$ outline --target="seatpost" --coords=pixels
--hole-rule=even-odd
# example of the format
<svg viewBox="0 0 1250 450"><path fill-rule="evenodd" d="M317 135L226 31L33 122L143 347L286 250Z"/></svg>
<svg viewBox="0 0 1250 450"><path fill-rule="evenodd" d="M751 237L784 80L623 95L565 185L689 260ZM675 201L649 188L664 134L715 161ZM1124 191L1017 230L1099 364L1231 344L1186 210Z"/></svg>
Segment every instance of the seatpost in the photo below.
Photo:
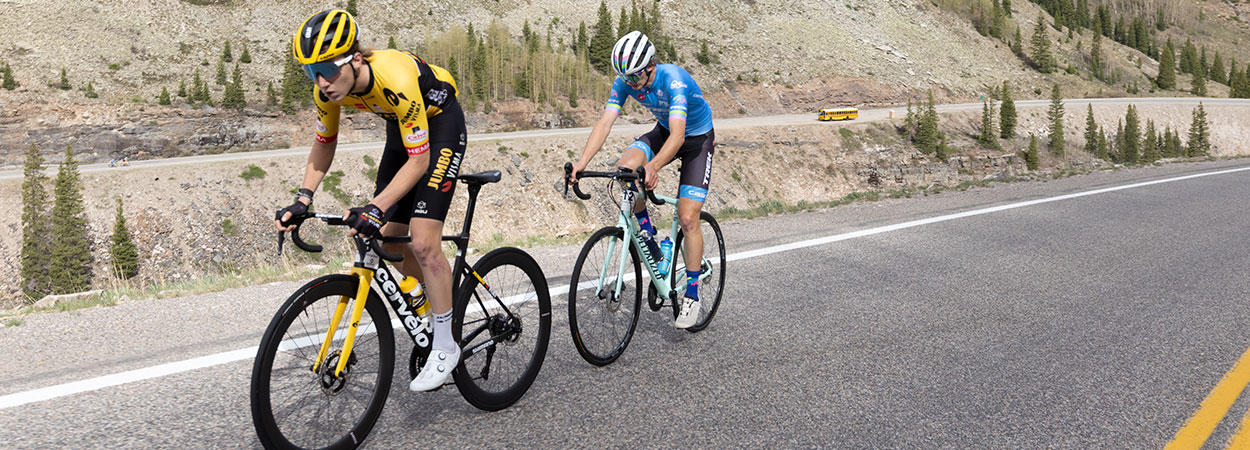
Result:
<svg viewBox="0 0 1250 450"><path fill-rule="evenodd" d="M476 199L482 186L478 184L469 184L468 188L469 190L469 199L466 210L465 219L461 236L468 236L470 229L476 203Z"/></svg>

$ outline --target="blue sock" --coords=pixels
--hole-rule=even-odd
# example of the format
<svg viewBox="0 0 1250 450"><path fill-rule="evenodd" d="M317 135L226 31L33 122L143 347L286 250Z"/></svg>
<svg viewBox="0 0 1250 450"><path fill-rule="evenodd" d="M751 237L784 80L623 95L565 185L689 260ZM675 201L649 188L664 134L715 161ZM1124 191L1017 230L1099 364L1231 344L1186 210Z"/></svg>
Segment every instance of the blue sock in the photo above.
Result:
<svg viewBox="0 0 1250 450"><path fill-rule="evenodd" d="M685 293L685 297L689 297L697 301L699 300L698 293L698 284L701 271L699 270L686 270L686 275L688 279Z"/></svg>
<svg viewBox="0 0 1250 450"><path fill-rule="evenodd" d="M640 228L647 231L650 236L655 236L656 230L651 223L649 219L649 215L645 207L642 211L634 213L638 221Z"/></svg>

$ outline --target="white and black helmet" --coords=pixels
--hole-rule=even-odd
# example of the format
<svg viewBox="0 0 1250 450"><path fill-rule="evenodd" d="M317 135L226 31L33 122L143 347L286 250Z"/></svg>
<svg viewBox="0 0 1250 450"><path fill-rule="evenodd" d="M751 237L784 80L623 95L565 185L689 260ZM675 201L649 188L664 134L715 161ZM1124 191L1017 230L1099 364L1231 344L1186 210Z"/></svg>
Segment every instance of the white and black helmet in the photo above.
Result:
<svg viewBox="0 0 1250 450"><path fill-rule="evenodd" d="M639 72L649 65L655 52L655 48L651 41L639 31L632 31L617 41L612 51L611 58L613 70L622 75L629 75Z"/></svg>

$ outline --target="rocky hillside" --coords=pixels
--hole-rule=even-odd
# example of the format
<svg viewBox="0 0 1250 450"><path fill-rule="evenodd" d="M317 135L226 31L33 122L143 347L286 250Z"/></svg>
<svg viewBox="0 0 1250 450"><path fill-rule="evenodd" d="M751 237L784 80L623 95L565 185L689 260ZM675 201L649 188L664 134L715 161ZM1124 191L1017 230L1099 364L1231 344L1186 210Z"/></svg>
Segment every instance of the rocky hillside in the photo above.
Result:
<svg viewBox="0 0 1250 450"><path fill-rule="evenodd" d="M68 143L89 162L117 156L150 157L306 145L305 119L275 113L264 105L266 83L279 80L292 26L308 15L335 3L286 0L138 0L120 4L87 0L0 0L5 12L0 21L7 33L0 59L12 68L20 87L0 92L0 166L15 166L30 143L36 143L53 161ZM1006 79L1020 86L1022 97L1039 96L1050 83L1060 83L1070 97L1122 95L1132 81L1147 87L1158 66L1149 58L1137 69L1140 52L1107 42L1109 63L1124 70L1122 82L1110 86L1081 73L1042 75L1031 70L999 40L979 35L959 10L974 0L719 1L659 2L664 30L676 40L680 62L700 80L719 117L802 111L835 104L871 105L898 104L933 88L939 100L977 98ZM517 36L525 23L551 32L556 43L571 43L579 23L595 24L594 3L547 0L473 0L413 6L407 3L359 2L362 42L382 48L392 35L402 48L418 48L434 35L453 25L503 23ZM1197 33L1174 26L1159 36L1182 42L1187 38L1246 63L1246 6L1202 0L1168 13ZM241 112L185 105L158 106L155 101L162 88L173 92L198 69L218 100L223 88L211 81L225 41L231 41L236 62L245 47L253 62L240 65L250 107ZM493 114L472 114L470 131L586 124L597 115L600 101L593 99L567 111L522 100L504 102ZM1051 28L1061 68L1071 62L1080 66L1092 38L1088 30L1069 39ZM1042 10L1030 2L1016 1L1014 19L1028 38ZM705 40L715 57L707 66L696 62L694 55ZM614 23L627 0L607 1ZM56 89L63 68L72 89ZM81 91L89 82L100 97L91 100ZM1227 88L1213 84L1210 95L1227 95ZM379 134L362 132L359 139L378 140ZM1173 0L1153 0L1139 3L1165 5Z"/></svg>

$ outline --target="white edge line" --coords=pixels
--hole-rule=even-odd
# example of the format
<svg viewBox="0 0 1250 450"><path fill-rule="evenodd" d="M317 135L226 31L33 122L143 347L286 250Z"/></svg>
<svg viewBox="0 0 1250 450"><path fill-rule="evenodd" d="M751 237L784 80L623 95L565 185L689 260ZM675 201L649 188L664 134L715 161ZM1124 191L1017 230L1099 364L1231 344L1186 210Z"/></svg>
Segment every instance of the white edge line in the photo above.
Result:
<svg viewBox="0 0 1250 450"><path fill-rule="evenodd" d="M97 377L84 380L0 396L0 410L61 397L105 388L229 363L254 357L258 348L255 346L236 350ZM1250 167L1244 167L1143 182L1015 203L957 213L806 240L726 255L727 261L735 261L889 232L930 224L1052 202L1165 183L1250 170ZM563 294L570 286L566 284L548 289L554 296ZM392 326L398 326L398 319L392 319Z"/></svg>

